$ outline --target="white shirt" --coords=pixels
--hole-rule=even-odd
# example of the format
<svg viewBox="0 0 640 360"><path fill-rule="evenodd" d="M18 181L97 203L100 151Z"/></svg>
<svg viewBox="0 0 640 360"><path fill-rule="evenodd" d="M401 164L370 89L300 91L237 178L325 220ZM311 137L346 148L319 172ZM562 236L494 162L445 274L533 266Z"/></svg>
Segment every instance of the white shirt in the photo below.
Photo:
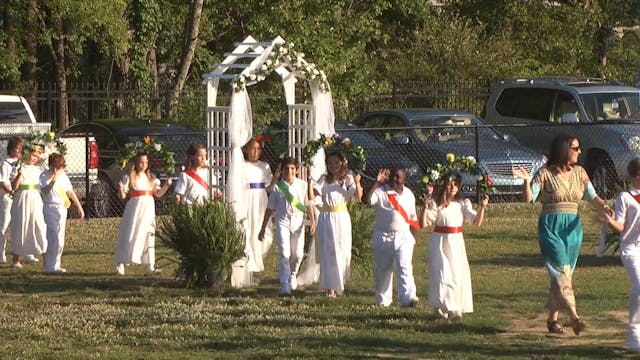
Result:
<svg viewBox="0 0 640 360"><path fill-rule="evenodd" d="M302 227L304 219L304 213L296 207L292 205L276 184L269 196L267 208L271 210L275 210L276 216L276 222L279 226L287 228L293 231L297 231ZM304 206L307 202L305 201L307 194L308 183L298 178L294 178L293 183L289 185L286 181L282 181L288 189L291 194Z"/></svg>
<svg viewBox="0 0 640 360"><path fill-rule="evenodd" d="M182 171L179 175L174 188L175 193L181 196L181 202L184 204L192 205L194 202L209 198L208 188L203 186L189 175ZM200 178L206 182L208 181L208 168L198 168L195 172ZM217 181L214 176L212 185L208 183L209 187L217 185Z"/></svg>
<svg viewBox="0 0 640 360"><path fill-rule="evenodd" d="M55 183L51 190L47 193L42 193L43 201L48 204L64 205L64 201L60 193L59 189L65 192L73 190L71 182L66 173L62 172L57 178ZM49 181L53 175L52 171L47 169L41 173L40 178L40 187L43 188L48 185Z"/></svg>
<svg viewBox="0 0 640 360"><path fill-rule="evenodd" d="M0 170L0 182L6 184L11 188L11 182L16 178L19 161L18 159L6 158L2 163ZM1 188L0 191L5 192Z"/></svg>
<svg viewBox="0 0 640 360"><path fill-rule="evenodd" d="M396 194L396 198L400 207L403 208L410 220L417 220L415 201L415 197L411 190L405 186L400 194L396 193L389 185L383 184L375 190L371 197L370 204L375 206L376 212L375 229L384 232L405 232L410 230L410 226L401 214L394 208L389 199L387 192Z"/></svg>
<svg viewBox="0 0 640 360"><path fill-rule="evenodd" d="M615 220L624 223L624 228L620 235L620 251L623 256L626 250L627 251L640 245L640 204L631 196L640 194L640 191L632 187L628 192L621 192L618 196L615 202Z"/></svg>

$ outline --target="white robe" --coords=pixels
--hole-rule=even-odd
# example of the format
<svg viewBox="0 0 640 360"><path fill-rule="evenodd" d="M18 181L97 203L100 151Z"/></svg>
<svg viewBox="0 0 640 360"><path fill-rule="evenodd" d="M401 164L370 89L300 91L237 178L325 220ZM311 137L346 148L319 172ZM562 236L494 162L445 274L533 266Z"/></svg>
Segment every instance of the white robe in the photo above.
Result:
<svg viewBox="0 0 640 360"><path fill-rule="evenodd" d="M441 309L446 312L452 312L458 314L473 312L472 289L470 271L464 240L462 232L445 234L433 232L430 237L429 248L429 294L428 298L430 306ZM435 226L461 227L463 222L472 223L477 213L473 209L470 201L466 198L463 202L453 201L446 208L428 209L428 217L431 222L435 219Z"/></svg>
<svg viewBox="0 0 640 360"><path fill-rule="evenodd" d="M351 275L350 265L351 259L352 236L351 219L348 211L324 211L320 208L317 225L318 247L320 263L319 287L323 289L333 289L340 295L344 290L344 283L350 279ZM321 195L323 206L345 206L355 193L355 184L353 176L348 175L344 185L338 182L327 183L325 174L314 185L314 190Z"/></svg>
<svg viewBox="0 0 640 360"><path fill-rule="evenodd" d="M180 196L180 200L182 204L191 205L195 203L202 203L204 200L209 199L209 189L201 184L185 172L181 172L176 181L174 188L174 192ZM206 182L208 181L208 168L200 168L195 171L200 178ZM212 186L216 186L217 182L214 177L214 182L206 185Z"/></svg>
<svg viewBox="0 0 640 360"><path fill-rule="evenodd" d="M46 252L47 248L46 231L46 226L43 213L43 201L39 189L39 181L41 170L39 166L31 165L22 165L22 172L23 175L21 185L33 185L38 186L38 190L21 190L17 189L15 192L11 210L11 235L12 251L14 255L24 256L32 254L36 255L40 255Z"/></svg>
<svg viewBox="0 0 640 360"><path fill-rule="evenodd" d="M123 216L123 220L118 229L118 237L115 256L117 264L148 264L153 267L155 260L155 203L153 195L144 195L129 198L125 207ZM153 189L146 176L142 175L136 176L136 182L131 187L129 183L129 176L125 175L122 181L126 189L145 190L153 190L159 188L160 184L158 179L153 178Z"/></svg>
<svg viewBox="0 0 640 360"><path fill-rule="evenodd" d="M258 240L258 234L261 229L264 215L268 202L268 194L264 188L251 188L249 184L256 183L263 183L265 187L269 185L273 177L272 173L268 164L262 161L258 161L254 163L246 162L244 165L247 196L247 207L248 211L247 218L247 237L253 258L249 260L249 268L253 268L253 271L260 272L264 270L264 261L272 245L273 239L273 224L269 222L263 241Z"/></svg>

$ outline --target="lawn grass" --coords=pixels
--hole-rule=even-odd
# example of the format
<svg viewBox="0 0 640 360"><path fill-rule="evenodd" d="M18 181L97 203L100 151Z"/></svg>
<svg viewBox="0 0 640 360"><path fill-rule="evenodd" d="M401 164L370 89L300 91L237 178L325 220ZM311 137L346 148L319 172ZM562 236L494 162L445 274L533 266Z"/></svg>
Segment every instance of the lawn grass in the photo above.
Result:
<svg viewBox="0 0 640 360"><path fill-rule="evenodd" d="M198 290L184 290L172 275L175 266L165 259L159 259L159 265L166 265L160 277L147 277L142 268L129 267L125 278L116 277L113 256L118 219L69 220L63 265L70 272L63 275L43 275L41 263L28 265L17 271L5 265L0 268L0 358L75 359L99 358L103 359L304 358L397 358L454 359L580 359L633 358L624 350L629 284L617 255L595 258L598 226L591 223L588 209L582 209L586 240L574 279L579 311L590 327L578 337L569 332L560 336L546 334L544 305L547 296L548 278L542 266L537 243L536 224L539 207L522 204L491 204L485 224L480 228L464 228L472 274L475 312L466 316L461 324L451 324L435 318L427 304L427 231L420 237L414 256L414 268L421 304L415 309L400 308L396 303L387 308L373 306L372 277L357 273L342 297L328 299L314 285L286 299L278 295L275 246L257 288L225 291L221 296ZM171 256L167 249L159 246L158 255Z"/></svg>

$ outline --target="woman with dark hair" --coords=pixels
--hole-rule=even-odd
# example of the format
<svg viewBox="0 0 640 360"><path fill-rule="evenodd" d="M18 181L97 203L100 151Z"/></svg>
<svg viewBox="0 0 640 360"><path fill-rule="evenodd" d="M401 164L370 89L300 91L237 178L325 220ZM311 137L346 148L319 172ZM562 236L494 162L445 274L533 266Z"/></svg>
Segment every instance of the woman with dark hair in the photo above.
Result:
<svg viewBox="0 0 640 360"><path fill-rule="evenodd" d="M574 292L572 286L572 277L577 261L583 237L582 225L578 212L579 202L584 198L595 207L606 211L610 210L603 200L597 195L585 170L577 164L580 151L579 141L575 136L561 134L552 139L548 162L531 178L522 166L513 170L514 175L524 180L523 201L530 202L538 200L543 206L538 222L539 244L550 279L550 291L547 306L548 310L547 327L550 333L563 333L563 328L558 319L560 311L566 311L572 319L572 329L577 336L587 326L577 313Z"/></svg>
<svg viewBox="0 0 640 360"><path fill-rule="evenodd" d="M472 292L470 270L462 230L463 223L469 223L475 226L480 226L483 222L485 211L489 198L485 195L482 199L478 208L474 210L470 201L464 197L460 189L463 182L459 173L452 172L444 175L442 185L437 187L433 197L427 196L425 200L425 207L421 219L421 226L425 227L435 224L434 232L430 235L429 250L429 290L428 297L429 305L434 308L436 316L456 322L461 320L463 313L469 313L473 312Z"/></svg>
<svg viewBox="0 0 640 360"><path fill-rule="evenodd" d="M150 172L148 155L145 151L137 154L134 160L134 165L119 183L119 193L122 200L128 197L123 216L123 222L119 225L116 251L117 275L125 275L125 265L132 264L147 264L149 274L159 273L155 266L155 204L154 197L161 197L165 194L172 182L172 178L168 178L164 185L160 187L160 181Z"/></svg>

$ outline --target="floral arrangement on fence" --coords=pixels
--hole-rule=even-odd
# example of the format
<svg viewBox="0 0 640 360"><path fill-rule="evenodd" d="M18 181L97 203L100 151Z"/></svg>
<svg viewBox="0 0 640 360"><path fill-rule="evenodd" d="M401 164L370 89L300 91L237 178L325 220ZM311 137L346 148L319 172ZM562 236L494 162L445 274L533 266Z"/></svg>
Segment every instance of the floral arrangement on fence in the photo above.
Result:
<svg viewBox="0 0 640 360"><path fill-rule="evenodd" d="M312 140L307 143L303 150L302 159L303 165L308 167L312 165L314 156L320 148L324 148L326 152L339 151L345 154L352 168L358 170L365 170L366 166L366 159L363 148L361 146L352 144L351 140L347 137L341 137L338 133L328 137L324 134L320 134L320 138L316 140Z"/></svg>
<svg viewBox="0 0 640 360"><path fill-rule="evenodd" d="M23 149L23 155L27 156L32 148L39 148L42 152L39 162L41 165L45 164L49 156L53 153L59 153L64 156L67 150L66 146L56 133L52 132L45 132L33 131L25 136L25 143Z"/></svg>
<svg viewBox="0 0 640 360"><path fill-rule="evenodd" d="M253 131L253 135L252 140L258 141L263 148L268 144L273 150L278 157L281 158L287 154L288 150L288 145L283 140L281 134L273 134L271 130L268 126L263 127L263 128Z"/></svg>
<svg viewBox="0 0 640 360"><path fill-rule="evenodd" d="M454 154L450 153L446 155L446 160L444 164L439 163L434 166L427 169L426 174L421 181L427 188L427 193L432 194L434 186L441 185L443 180L442 177L446 174L455 171L467 173L475 176L477 183L477 188L481 194L489 194L494 192L493 182L488 174L484 173L482 167L473 156L457 156Z"/></svg>
<svg viewBox="0 0 640 360"><path fill-rule="evenodd" d="M234 91L239 91L243 90L248 82L258 82L263 80L279 66L283 63L289 65L290 69L302 77L308 80L317 81L319 85L319 89L323 92L329 91L329 84L325 72L317 69L315 64L308 62L304 59L305 54L294 50L294 43L287 43L285 44L275 44L271 52L259 69L252 70L247 74L240 74L232 80L231 84Z"/></svg>
<svg viewBox="0 0 640 360"><path fill-rule="evenodd" d="M125 144L124 148L118 161L118 163L123 170L139 152L145 152L152 158L163 160L163 167L170 175L175 173L176 164L173 152L168 150L166 146L163 144L155 142L150 136L145 136L142 142L129 143Z"/></svg>

